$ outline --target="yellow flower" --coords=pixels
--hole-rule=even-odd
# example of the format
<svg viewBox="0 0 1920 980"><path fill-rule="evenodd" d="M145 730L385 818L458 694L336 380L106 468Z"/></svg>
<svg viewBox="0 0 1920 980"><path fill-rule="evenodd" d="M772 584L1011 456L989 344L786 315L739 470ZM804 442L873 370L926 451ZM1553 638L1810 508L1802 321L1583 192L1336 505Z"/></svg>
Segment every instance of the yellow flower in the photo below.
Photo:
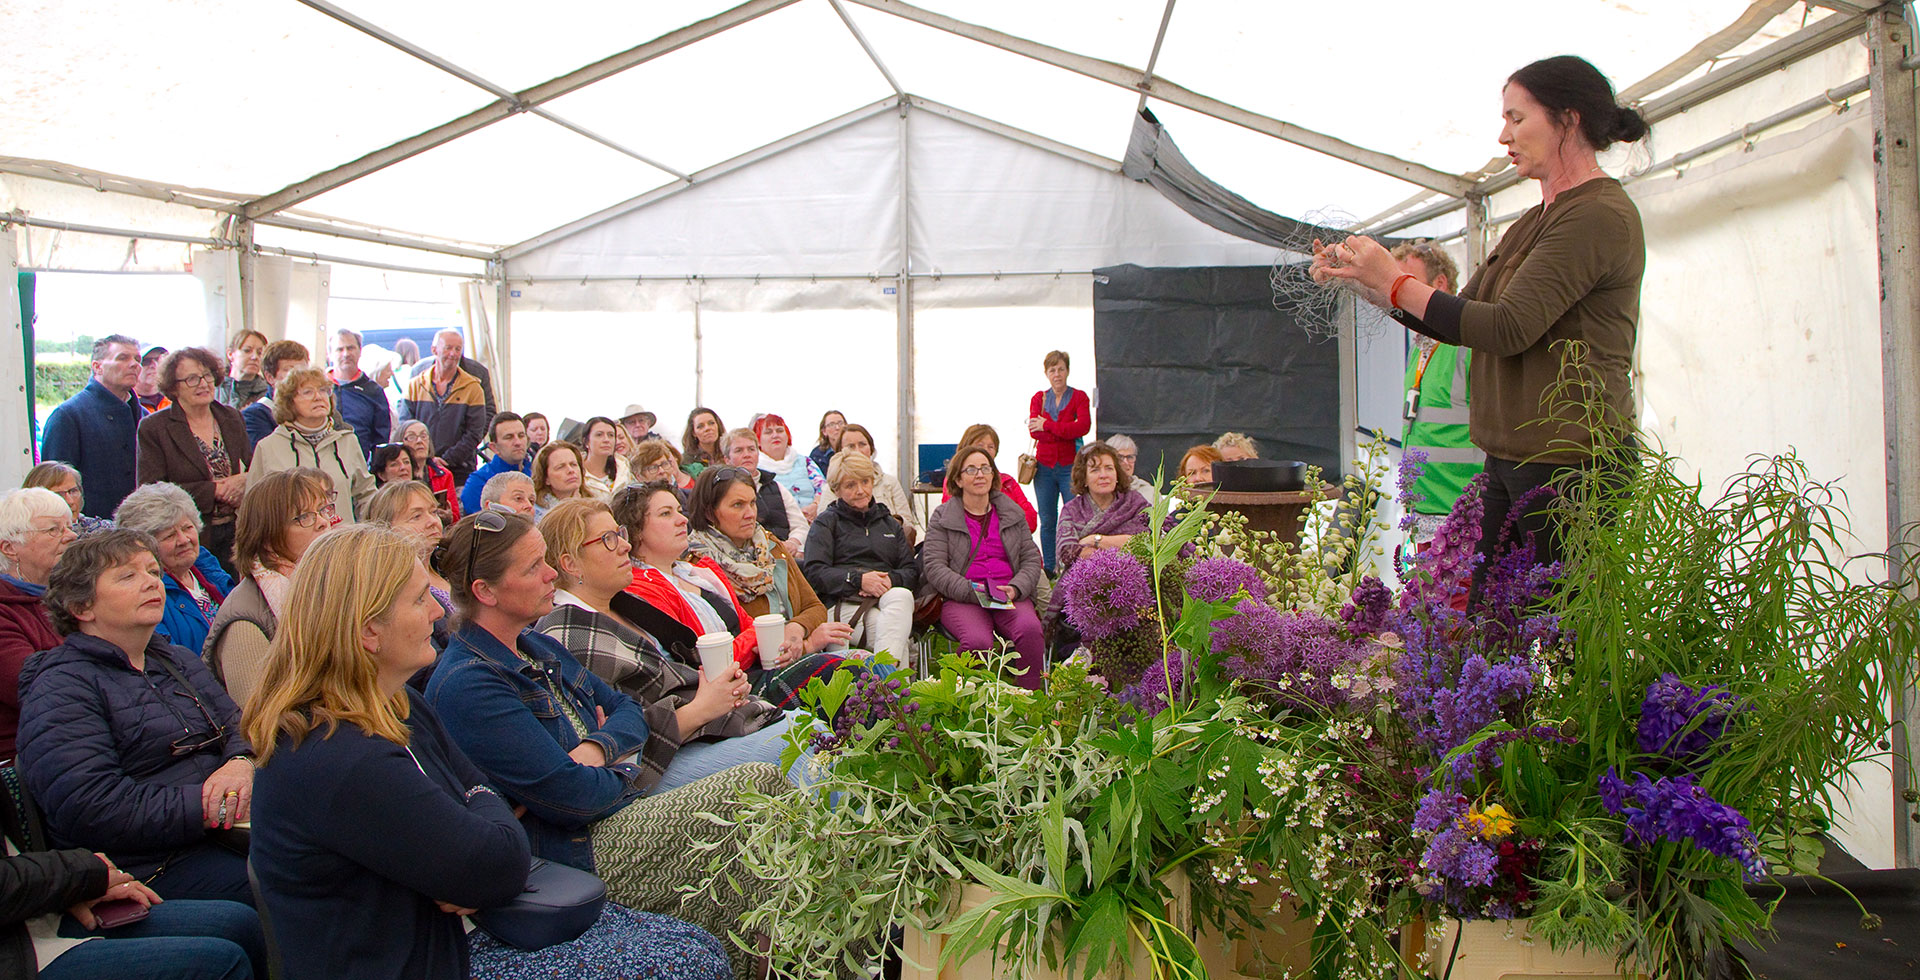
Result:
<svg viewBox="0 0 1920 980"><path fill-rule="evenodd" d="M1500 804L1495 804L1482 810L1470 810L1463 820L1468 830L1488 840L1496 840L1512 833L1515 821L1510 813Z"/></svg>

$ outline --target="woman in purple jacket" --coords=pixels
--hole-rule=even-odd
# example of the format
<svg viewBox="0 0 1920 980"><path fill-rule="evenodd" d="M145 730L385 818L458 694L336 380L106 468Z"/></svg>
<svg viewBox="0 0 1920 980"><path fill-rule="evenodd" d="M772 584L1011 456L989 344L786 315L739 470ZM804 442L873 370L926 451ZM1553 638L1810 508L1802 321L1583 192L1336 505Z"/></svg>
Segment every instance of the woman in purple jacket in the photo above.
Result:
<svg viewBox="0 0 1920 980"><path fill-rule="evenodd" d="M992 650L996 634L1010 641L1018 653L1019 685L1038 690L1045 664L1043 632L1032 601L1041 573L1041 557L1019 509L998 487L998 471L986 449L970 445L950 461L945 484L952 497L933 511L922 551L923 583L944 598L940 620L963 650Z"/></svg>

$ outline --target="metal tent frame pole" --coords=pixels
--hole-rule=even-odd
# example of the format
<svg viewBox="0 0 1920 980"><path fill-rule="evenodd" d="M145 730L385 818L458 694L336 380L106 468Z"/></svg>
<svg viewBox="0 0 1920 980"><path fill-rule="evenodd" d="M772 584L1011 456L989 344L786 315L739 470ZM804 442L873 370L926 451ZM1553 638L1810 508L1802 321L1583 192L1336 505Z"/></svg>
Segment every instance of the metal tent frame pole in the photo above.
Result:
<svg viewBox="0 0 1920 980"><path fill-rule="evenodd" d="M900 178L899 269L896 279L897 437L896 475L904 474L905 486L911 487L917 468L916 452L917 440L916 424L915 371L913 285L911 258L910 131L911 107L903 101L899 107Z"/></svg>

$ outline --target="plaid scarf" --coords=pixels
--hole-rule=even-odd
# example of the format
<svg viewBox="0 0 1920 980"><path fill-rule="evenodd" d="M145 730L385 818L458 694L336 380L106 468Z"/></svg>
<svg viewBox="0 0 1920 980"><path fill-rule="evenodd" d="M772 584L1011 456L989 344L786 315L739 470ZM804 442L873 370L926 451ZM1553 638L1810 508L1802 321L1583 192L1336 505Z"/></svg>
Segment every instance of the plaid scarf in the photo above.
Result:
<svg viewBox="0 0 1920 980"><path fill-rule="evenodd" d="M766 596L775 589L774 572L776 560L772 552L773 538L764 529L757 527L745 546L738 546L727 536L714 529L690 531L688 549L693 554L710 559L720 565L744 604Z"/></svg>

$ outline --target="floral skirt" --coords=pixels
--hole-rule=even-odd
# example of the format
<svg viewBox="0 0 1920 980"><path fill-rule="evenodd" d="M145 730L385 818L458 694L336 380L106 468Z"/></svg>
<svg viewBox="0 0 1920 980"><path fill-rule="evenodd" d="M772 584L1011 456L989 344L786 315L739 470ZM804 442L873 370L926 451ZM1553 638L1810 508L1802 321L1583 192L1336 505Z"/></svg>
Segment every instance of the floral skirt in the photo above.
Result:
<svg viewBox="0 0 1920 980"><path fill-rule="evenodd" d="M535 951L522 951L499 942L478 929L469 935L470 976L475 980L585 980L598 977L610 980L726 980L733 974L720 940L698 926L664 915L643 913L610 902L594 926L574 941Z"/></svg>

